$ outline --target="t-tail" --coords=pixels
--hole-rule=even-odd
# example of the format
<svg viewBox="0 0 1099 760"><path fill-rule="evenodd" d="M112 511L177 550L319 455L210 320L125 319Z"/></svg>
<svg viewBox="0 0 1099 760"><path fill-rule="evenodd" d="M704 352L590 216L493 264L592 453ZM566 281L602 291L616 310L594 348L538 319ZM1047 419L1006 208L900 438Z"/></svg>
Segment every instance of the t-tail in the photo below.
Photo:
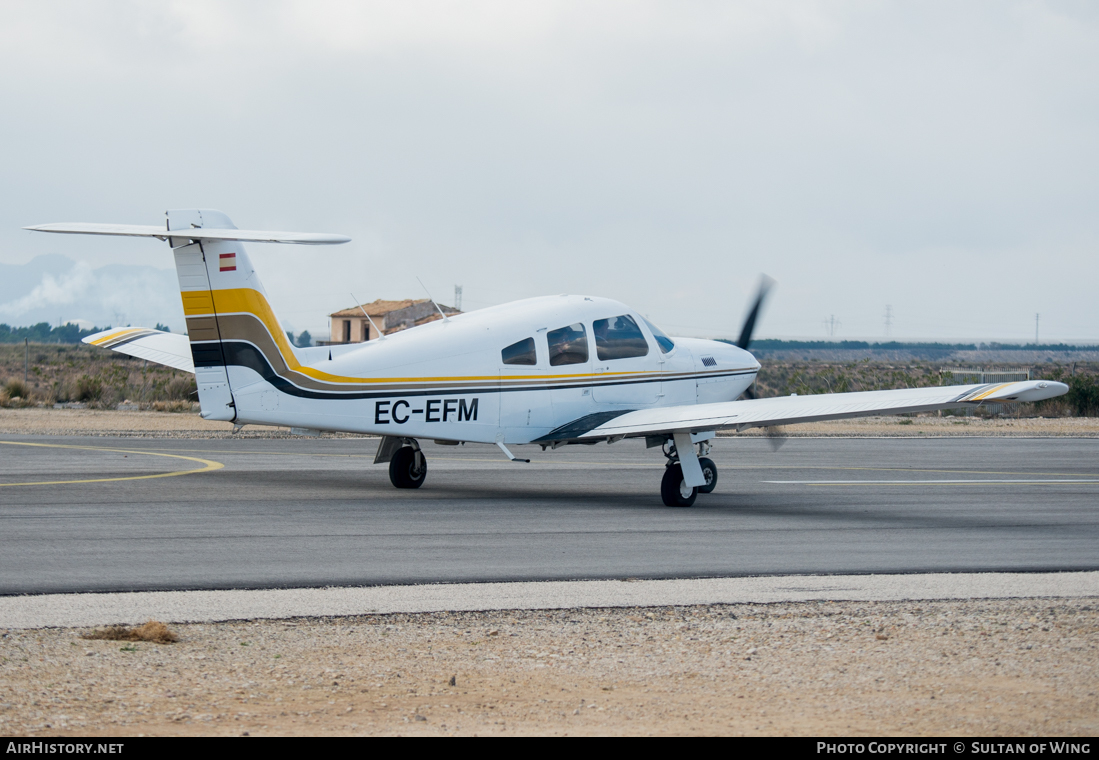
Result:
<svg viewBox="0 0 1099 760"><path fill-rule="evenodd" d="M305 244L336 244L350 241L348 237L326 234L238 230L226 215L213 209L168 210L166 227L75 223L50 224L26 228L46 232L152 237L168 241L173 251L187 328L187 338L138 328L120 328L88 337L88 342L195 372L202 417L213 420L235 421L237 415L230 366L246 366L266 378L282 378L315 374L302 365L272 309L244 246L245 241ZM182 340L189 341L190 357L183 356Z"/></svg>

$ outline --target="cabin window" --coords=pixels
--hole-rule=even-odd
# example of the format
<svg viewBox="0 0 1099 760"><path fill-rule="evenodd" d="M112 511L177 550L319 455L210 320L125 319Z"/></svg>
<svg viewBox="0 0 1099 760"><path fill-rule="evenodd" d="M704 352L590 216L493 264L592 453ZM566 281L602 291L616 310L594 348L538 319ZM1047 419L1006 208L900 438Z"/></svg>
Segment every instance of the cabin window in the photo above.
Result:
<svg viewBox="0 0 1099 760"><path fill-rule="evenodd" d="M593 328L598 360L612 360L646 356L649 350L647 342L634 319L628 315L594 321Z"/></svg>
<svg viewBox="0 0 1099 760"><path fill-rule="evenodd" d="M534 338L526 338L502 349L502 362L506 365L525 365L532 366L537 364L535 345Z"/></svg>
<svg viewBox="0 0 1099 760"><path fill-rule="evenodd" d="M674 347L674 342L663 331L648 320L646 318L644 321L652 333L662 353L669 353Z"/></svg>
<svg viewBox="0 0 1099 760"><path fill-rule="evenodd" d="M587 363L588 359L588 349L585 328L580 322L572 325L549 331L547 335L547 339L551 366L556 366Z"/></svg>

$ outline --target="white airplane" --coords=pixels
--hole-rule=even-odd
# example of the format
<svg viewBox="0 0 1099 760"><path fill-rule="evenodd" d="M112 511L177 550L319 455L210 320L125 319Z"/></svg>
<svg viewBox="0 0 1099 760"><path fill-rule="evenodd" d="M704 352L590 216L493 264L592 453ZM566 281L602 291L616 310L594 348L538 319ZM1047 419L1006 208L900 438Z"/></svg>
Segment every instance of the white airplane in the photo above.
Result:
<svg viewBox="0 0 1099 760"><path fill-rule="evenodd" d="M510 460L521 461L508 446L539 443L544 449L643 437L648 447L661 447L667 461L660 492L665 505L685 507L717 486L717 467L706 455L717 432L852 417L971 407L986 403L1035 402L1064 394L1069 387L1056 381L1034 381L757 399L750 390L761 364L747 351L768 284L763 283L736 345L708 340L669 337L633 309L610 299L573 295L537 297L452 316L365 343L307 348L291 346L242 243L257 242L321 245L347 243L348 237L326 234L238 230L224 213L210 210L169 210L165 227L67 223L27 227L42 232L151 237L168 241L173 250L187 326L187 336L134 327L111 329L86 338L84 342L195 373L202 418L244 424L289 426L296 432L339 431L383 436L374 463L388 463L391 482L400 489L422 486L428 466L417 439L431 439L440 444L494 443Z"/></svg>

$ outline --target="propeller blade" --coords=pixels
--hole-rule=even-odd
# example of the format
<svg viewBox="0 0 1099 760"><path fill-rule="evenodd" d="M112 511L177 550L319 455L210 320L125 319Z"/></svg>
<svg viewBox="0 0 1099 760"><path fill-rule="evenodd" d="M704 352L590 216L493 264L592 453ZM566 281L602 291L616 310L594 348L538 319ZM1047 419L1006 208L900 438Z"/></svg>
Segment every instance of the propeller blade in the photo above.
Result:
<svg viewBox="0 0 1099 760"><path fill-rule="evenodd" d="M764 301L768 292L776 281L766 275L762 275L756 297L753 305L745 321L739 338L736 345L742 349L747 350L751 342L753 332Z"/></svg>

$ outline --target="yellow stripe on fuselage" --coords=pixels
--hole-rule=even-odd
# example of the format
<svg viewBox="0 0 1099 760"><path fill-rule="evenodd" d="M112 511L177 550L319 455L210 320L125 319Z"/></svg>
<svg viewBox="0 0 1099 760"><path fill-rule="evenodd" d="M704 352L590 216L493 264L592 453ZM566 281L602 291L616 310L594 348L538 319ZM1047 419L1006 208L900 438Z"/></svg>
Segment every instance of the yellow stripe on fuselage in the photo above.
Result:
<svg viewBox="0 0 1099 760"><path fill-rule="evenodd" d="M183 291L184 314L189 317L237 314L250 314L261 321L274 341L289 369L317 380L335 383L382 383L486 382L504 380L533 380L529 375L506 376L502 375L445 377L394 377L372 378L337 376L300 364L265 297L258 291L248 288L207 291ZM602 378L625 375L661 375L659 370L629 372L611 372L576 374L539 375L537 380L573 380Z"/></svg>
<svg viewBox="0 0 1099 760"><path fill-rule="evenodd" d="M197 291L182 291L181 295L185 316L209 315L213 313L214 309L214 303L209 290L199 290Z"/></svg>

